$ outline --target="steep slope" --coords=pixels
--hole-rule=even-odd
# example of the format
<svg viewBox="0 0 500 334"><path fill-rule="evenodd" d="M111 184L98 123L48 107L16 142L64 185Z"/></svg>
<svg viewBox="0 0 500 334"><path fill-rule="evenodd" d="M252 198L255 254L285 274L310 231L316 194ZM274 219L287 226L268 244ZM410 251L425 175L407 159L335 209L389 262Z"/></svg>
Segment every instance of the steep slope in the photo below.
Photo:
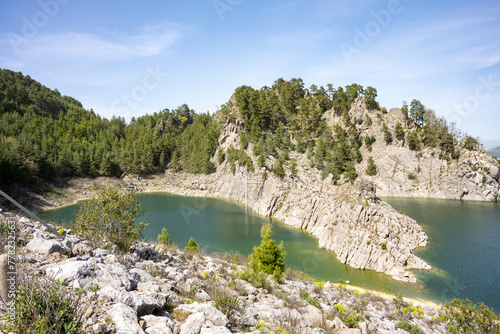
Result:
<svg viewBox="0 0 500 334"><path fill-rule="evenodd" d="M393 139L391 144L386 143L384 138L383 123L387 126L390 132L395 133L396 124L405 124L404 116L400 108L393 108L386 114L372 112L365 109L359 100L350 111L351 116L362 119L371 113L373 121L370 127L363 123L361 130L363 137L373 136L377 139L372 145L371 152L365 145L361 149L364 159L356 168L359 175L367 174L368 157L372 157L377 168L377 173L372 177L377 186L378 195L383 196L406 197L418 197L452 199L490 201L498 200L500 195L499 180L500 176L498 161L481 151L471 150L461 147L460 155L454 160L444 156L440 147L428 147L424 149L414 151L409 149L407 139L412 127L407 125L404 129L406 135L404 140Z"/></svg>

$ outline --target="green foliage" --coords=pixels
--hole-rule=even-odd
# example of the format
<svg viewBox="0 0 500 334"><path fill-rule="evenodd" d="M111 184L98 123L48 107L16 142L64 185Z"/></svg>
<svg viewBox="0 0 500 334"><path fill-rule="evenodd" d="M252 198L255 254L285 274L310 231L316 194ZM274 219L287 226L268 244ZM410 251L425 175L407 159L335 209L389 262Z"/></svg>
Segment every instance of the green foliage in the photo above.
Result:
<svg viewBox="0 0 500 334"><path fill-rule="evenodd" d="M227 151L227 157L230 163L231 163L231 168L237 162L242 166L246 167L248 171L252 172L256 171L251 158L246 153L243 149L238 150L232 147L229 147Z"/></svg>
<svg viewBox="0 0 500 334"><path fill-rule="evenodd" d="M226 288L220 287L216 288L211 291L211 297L214 304L214 307L224 314L228 319L233 324L238 313L241 309L241 304L238 296L234 296L228 292Z"/></svg>
<svg viewBox="0 0 500 334"><path fill-rule="evenodd" d="M376 89L370 86L369 86L364 90L363 94L365 97L365 104L368 110L369 109L370 110L378 108L378 104L376 101L377 93Z"/></svg>
<svg viewBox="0 0 500 334"><path fill-rule="evenodd" d="M84 203L79 211L76 212L76 217L73 223L73 229L75 233L83 239L92 241L98 245L110 249L112 245L116 245L121 252L126 252L135 241L139 240L142 236L142 231L148 226L149 222L134 223L144 212L136 198L134 192L130 190L120 190L117 188L110 187L102 189L98 193L98 197L90 200Z"/></svg>
<svg viewBox="0 0 500 334"><path fill-rule="evenodd" d="M460 333L500 333L500 316L496 314L483 303L477 305L468 299L464 301L459 299L454 299L450 302L447 302L443 308L444 314L442 318L446 322L448 331L453 334Z"/></svg>
<svg viewBox="0 0 500 334"><path fill-rule="evenodd" d="M395 127L395 137L400 141L404 142L405 137L405 133L403 128L401 124L401 123L398 122Z"/></svg>
<svg viewBox="0 0 500 334"><path fill-rule="evenodd" d="M173 243L173 242L166 228L164 226L162 229L161 235L160 233L157 237L159 244L166 245L172 245Z"/></svg>
<svg viewBox="0 0 500 334"><path fill-rule="evenodd" d="M393 140L392 135L389 129L385 123L383 123L382 130L382 131L384 134L384 139L386 143L387 144L391 144Z"/></svg>
<svg viewBox="0 0 500 334"><path fill-rule="evenodd" d="M420 141L416 132L410 132L408 135L407 139L408 141L408 145L410 149L411 150L416 151L420 150Z"/></svg>
<svg viewBox="0 0 500 334"><path fill-rule="evenodd" d="M400 321L396 323L396 328L402 329L406 331L411 334L425 334L425 330L424 332L421 328L406 321Z"/></svg>
<svg viewBox="0 0 500 334"><path fill-rule="evenodd" d="M415 173L411 172L407 175L407 176L409 180L415 180L417 179L417 175Z"/></svg>
<svg viewBox="0 0 500 334"><path fill-rule="evenodd" d="M14 310L13 315L9 312L4 313L5 321L1 328L7 332L24 334L25 333L41 334L50 333L62 333L67 334L80 332L84 308L82 304L81 296L76 295L72 292L65 289L59 280L55 282L49 279L28 277L18 281L15 297L13 300Z"/></svg>
<svg viewBox="0 0 500 334"><path fill-rule="evenodd" d="M377 174L377 168L372 157L370 156L368 159L367 164L368 162L366 170L367 175L368 175L372 176Z"/></svg>
<svg viewBox="0 0 500 334"><path fill-rule="evenodd" d="M311 305L319 309L321 309L321 307L320 302L314 297L308 295L310 294L306 291L302 291L304 292L301 292L300 297L310 304Z"/></svg>
<svg viewBox="0 0 500 334"><path fill-rule="evenodd" d="M365 144L368 150L371 151L372 149L372 145L376 140L377 139L373 136L367 136L366 138L365 136L364 142L365 140Z"/></svg>
<svg viewBox="0 0 500 334"><path fill-rule="evenodd" d="M280 178L284 178L286 176L285 171L283 165L283 161L280 159L278 159L273 168L272 171L276 176Z"/></svg>
<svg viewBox="0 0 500 334"><path fill-rule="evenodd" d="M470 136L467 136L464 141L464 147L469 150L475 151L480 149L480 145L479 140Z"/></svg>
<svg viewBox="0 0 500 334"><path fill-rule="evenodd" d="M387 247L386 243L382 243L381 245L381 249L383 250L387 250Z"/></svg>
<svg viewBox="0 0 500 334"><path fill-rule="evenodd" d="M278 246L272 238L274 233L271 224L269 223L262 226L261 231L261 244L258 246L254 246L252 253L249 255L248 262L249 266L256 272L263 272L274 276L277 281L281 281L283 279L283 275L285 268L284 260L286 255L286 251L284 251L283 242L281 242Z"/></svg>
<svg viewBox="0 0 500 334"><path fill-rule="evenodd" d="M189 241L188 242L188 246L186 247L185 248L186 251L199 252L200 246L195 240L193 237L190 237Z"/></svg>
<svg viewBox="0 0 500 334"><path fill-rule="evenodd" d="M413 99L410 105L409 114L409 119L413 120L417 126L421 127L425 124L424 119L426 109L425 107L419 100Z"/></svg>
<svg viewBox="0 0 500 334"><path fill-rule="evenodd" d="M218 126L208 114L197 115L187 105L183 105L172 111L166 109L156 113L132 119L130 123L126 125L124 118L114 117L110 120L101 117L92 110L85 110L80 102L70 97L63 96L56 90L51 90L27 76L7 70L0 70L0 183L26 182L35 183L41 179L50 180L61 177L86 176L84 177L111 176L119 177L124 173L152 173L163 171L170 162L173 168L193 173L209 173L214 169L209 160L216 150L219 134Z"/></svg>

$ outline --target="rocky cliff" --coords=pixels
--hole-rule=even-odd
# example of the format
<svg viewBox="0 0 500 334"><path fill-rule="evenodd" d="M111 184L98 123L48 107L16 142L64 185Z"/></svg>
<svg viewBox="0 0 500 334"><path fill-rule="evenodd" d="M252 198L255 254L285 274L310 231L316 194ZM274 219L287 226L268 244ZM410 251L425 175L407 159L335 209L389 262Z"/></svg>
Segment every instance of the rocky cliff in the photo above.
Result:
<svg viewBox="0 0 500 334"><path fill-rule="evenodd" d="M500 199L500 179L499 164L496 159L482 151L471 151L461 147L459 159L447 159L442 156L439 146L416 151L409 150L407 140L399 140L394 136L396 123L402 124L406 135L414 129L415 125L405 125L405 118L400 108L393 108L386 115L379 111L368 111L360 99L352 107L350 111L350 117L364 121L356 126L363 137L372 136L377 138L370 151L364 144L361 149L364 159L357 167L358 174L362 175L366 174L367 158L371 156L377 167L377 173L372 177L377 187L378 196L403 197L413 197L488 201L494 201ZM384 122L393 136L392 144L386 144L382 129ZM331 125L340 123L340 119L331 115L331 111L325 115ZM371 118L371 125L367 121L367 116Z"/></svg>

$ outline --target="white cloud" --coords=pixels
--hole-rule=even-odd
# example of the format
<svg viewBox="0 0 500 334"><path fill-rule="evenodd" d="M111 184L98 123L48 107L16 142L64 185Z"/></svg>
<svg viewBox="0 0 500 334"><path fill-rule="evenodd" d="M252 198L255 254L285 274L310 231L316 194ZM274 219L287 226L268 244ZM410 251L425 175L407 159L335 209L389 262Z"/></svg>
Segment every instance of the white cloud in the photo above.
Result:
<svg viewBox="0 0 500 334"><path fill-rule="evenodd" d="M138 34L128 34L124 33L100 35L77 32L64 32L57 34L40 34L20 45L19 50L21 56L29 57L59 59L78 59L106 61L124 60L142 57L157 56L167 53L169 49L182 35L184 28L176 25L159 25L143 27ZM6 44L4 39L2 44Z"/></svg>

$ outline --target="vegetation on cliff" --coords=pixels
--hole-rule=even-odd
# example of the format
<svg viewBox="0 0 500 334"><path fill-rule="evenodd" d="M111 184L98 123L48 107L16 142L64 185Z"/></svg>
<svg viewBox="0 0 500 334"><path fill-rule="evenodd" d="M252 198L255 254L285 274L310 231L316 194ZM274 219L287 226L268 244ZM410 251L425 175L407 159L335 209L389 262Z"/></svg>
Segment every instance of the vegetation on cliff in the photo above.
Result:
<svg viewBox="0 0 500 334"><path fill-rule="evenodd" d="M305 89L302 79L276 80L272 86L259 89L243 86L236 89L233 98L213 117L208 114L197 114L185 104L173 110L167 109L137 118L132 118L128 125L122 117L114 117L110 120L101 117L92 110L85 110L80 102L42 85L28 76L2 69L0 75L0 183L35 182L41 179L50 180L66 176L120 176L124 174L147 174L161 172L167 168L192 173L209 173L214 171L216 162L221 163L228 159L233 172L237 163L251 171L269 164L269 160L278 160L268 169L280 177L286 176L284 166L296 166L296 161L289 156L292 151L307 155L311 166L322 172L324 177L331 173L336 181L342 176L349 181L357 177L356 167L363 159L361 149L364 144L369 151L376 138L364 134L363 128L371 125L374 119L387 112L377 104L377 89L356 84L335 88L329 83L326 88L313 85ZM401 109L405 116L403 122L389 128L384 122L384 138L387 145L406 145L409 149L417 151L426 147L438 147L442 159L458 159L461 148L476 150L481 146L475 138L463 135L416 99L409 104L404 103ZM243 121L239 133L241 145L213 157L217 150L221 126L239 120ZM349 112L356 101L361 101L369 114L359 118L353 117ZM325 118L332 114L341 118L341 122L330 126ZM251 142L254 160L245 152Z"/></svg>

